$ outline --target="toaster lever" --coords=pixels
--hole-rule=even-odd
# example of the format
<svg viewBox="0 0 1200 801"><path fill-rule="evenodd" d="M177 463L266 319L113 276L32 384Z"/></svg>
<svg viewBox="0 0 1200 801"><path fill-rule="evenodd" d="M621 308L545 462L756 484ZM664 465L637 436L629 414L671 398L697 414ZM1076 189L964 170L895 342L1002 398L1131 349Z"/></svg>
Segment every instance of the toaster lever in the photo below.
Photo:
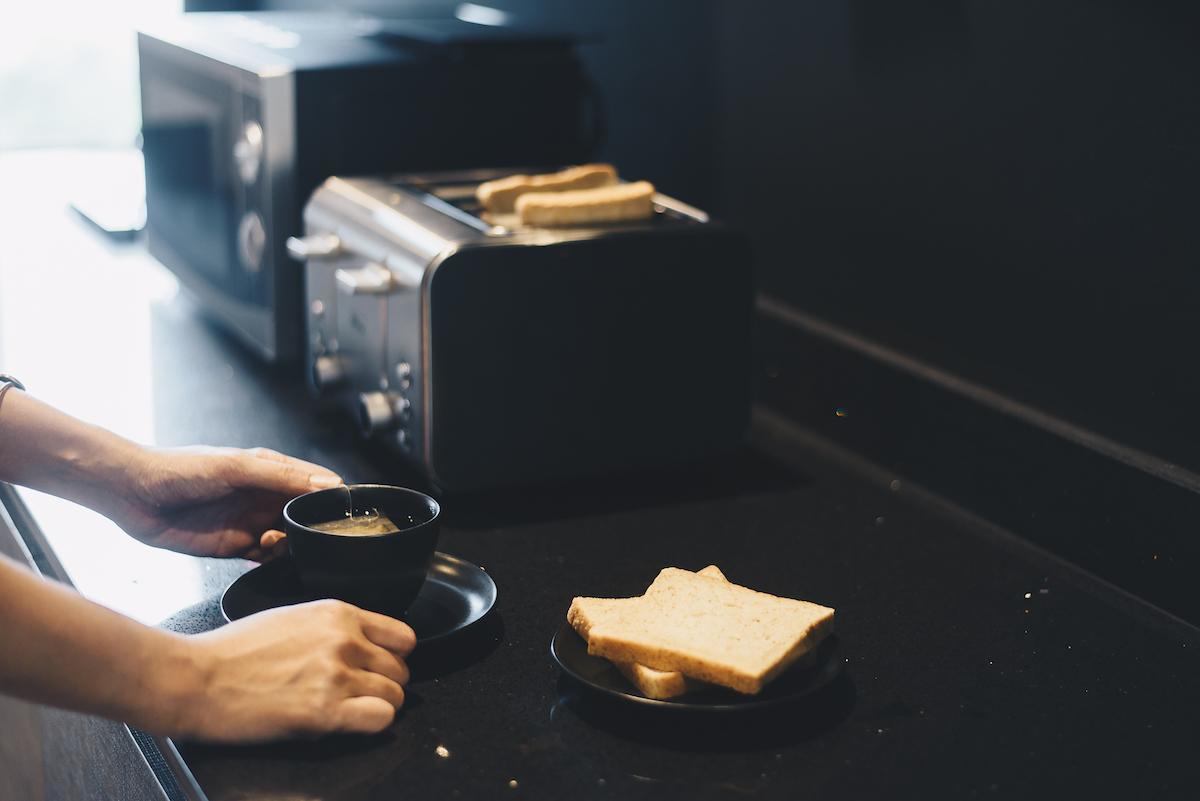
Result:
<svg viewBox="0 0 1200 801"><path fill-rule="evenodd" d="M334 272L339 291L349 295L372 294L387 294L393 290L393 279L391 271L379 264L369 263L362 267L354 269L338 269Z"/></svg>
<svg viewBox="0 0 1200 801"><path fill-rule="evenodd" d="M653 197L653 203L661 210L666 210L699 223L707 224L710 220L709 214L695 207L657 192Z"/></svg>
<svg viewBox="0 0 1200 801"><path fill-rule="evenodd" d="M328 257L337 254L341 248L341 242L338 236L330 234L320 234L301 237L289 237L286 241L287 252L296 261L302 261L312 258Z"/></svg>

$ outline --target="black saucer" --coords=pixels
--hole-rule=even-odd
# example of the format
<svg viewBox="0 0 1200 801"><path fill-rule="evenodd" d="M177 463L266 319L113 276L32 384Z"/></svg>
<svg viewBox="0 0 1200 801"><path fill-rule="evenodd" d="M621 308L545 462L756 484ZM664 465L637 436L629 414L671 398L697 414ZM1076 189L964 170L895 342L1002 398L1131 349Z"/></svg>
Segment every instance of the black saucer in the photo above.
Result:
<svg viewBox="0 0 1200 801"><path fill-rule="evenodd" d="M438 551L434 556L425 584L403 618L414 630L420 643L435 641L464 630L483 619L496 602L497 591L494 581L484 570L469 562ZM221 610L226 620L233 621L267 609L309 601L316 598L303 589L290 556L286 556L256 567L235 580L225 591L221 600Z"/></svg>
<svg viewBox="0 0 1200 801"><path fill-rule="evenodd" d="M794 703L812 695L832 682L842 670L845 660L840 642L835 635L829 636L819 645L815 659L810 665L793 667L768 684L758 695L748 696L720 687L708 686L671 699L651 699L640 694L609 661L588 654L586 641L578 635L570 625L564 622L551 641L551 655L566 674L592 691L624 701L652 708L693 712L735 712L767 709Z"/></svg>

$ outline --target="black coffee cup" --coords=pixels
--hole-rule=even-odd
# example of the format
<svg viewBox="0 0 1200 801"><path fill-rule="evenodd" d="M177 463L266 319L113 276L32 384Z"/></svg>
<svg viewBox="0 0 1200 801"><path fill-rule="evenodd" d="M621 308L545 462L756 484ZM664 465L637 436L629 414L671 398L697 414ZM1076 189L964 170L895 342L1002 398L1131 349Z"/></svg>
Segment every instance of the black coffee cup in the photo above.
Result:
<svg viewBox="0 0 1200 801"><path fill-rule="evenodd" d="M320 490L297 497L288 502L283 510L284 524L288 545L302 583L313 596L336 598L370 610L398 617L406 611L422 588L435 551L440 527L440 506L433 498L414 490L393 486L362 484L349 486L356 511L373 507L394 522L399 529L388 533L365 535L345 535L317 530L313 525L344 518L347 510L347 493L343 487Z"/></svg>

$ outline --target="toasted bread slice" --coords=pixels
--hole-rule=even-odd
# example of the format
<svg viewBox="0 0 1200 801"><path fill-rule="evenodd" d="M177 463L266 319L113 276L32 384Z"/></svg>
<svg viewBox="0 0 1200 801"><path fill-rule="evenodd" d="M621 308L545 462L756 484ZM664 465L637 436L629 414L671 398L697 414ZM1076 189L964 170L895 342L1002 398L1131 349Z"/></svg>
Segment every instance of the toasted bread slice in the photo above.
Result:
<svg viewBox="0 0 1200 801"><path fill-rule="evenodd" d="M592 189L556 192L533 192L521 195L516 202L516 210L522 224L531 226L548 227L578 226L645 219L653 215L654 186L645 180L632 183L620 184Z"/></svg>
<svg viewBox="0 0 1200 801"><path fill-rule="evenodd" d="M654 699L667 699L681 695L693 688L695 682L691 683L678 671L664 671L656 670L634 662L617 661L613 664L644 696ZM630 599L580 598L573 599L568 615L568 620L578 633L586 640L591 627L616 605L618 609L621 602ZM697 573L723 582L728 580L716 565L710 565Z"/></svg>
<svg viewBox="0 0 1200 801"><path fill-rule="evenodd" d="M611 164L587 164L569 168L555 173L536 175L514 175L480 184L476 191L476 196L488 212L495 214L513 213L517 199L522 195L531 192L555 192L588 189L611 185L617 183L617 172Z"/></svg>
<svg viewBox="0 0 1200 801"><path fill-rule="evenodd" d="M690 678L721 685L746 694L755 694L832 631L834 610L817 604L774 596L676 568L665 568L641 598L611 600L588 628L588 653L617 662L634 662L660 671L679 672Z"/></svg>

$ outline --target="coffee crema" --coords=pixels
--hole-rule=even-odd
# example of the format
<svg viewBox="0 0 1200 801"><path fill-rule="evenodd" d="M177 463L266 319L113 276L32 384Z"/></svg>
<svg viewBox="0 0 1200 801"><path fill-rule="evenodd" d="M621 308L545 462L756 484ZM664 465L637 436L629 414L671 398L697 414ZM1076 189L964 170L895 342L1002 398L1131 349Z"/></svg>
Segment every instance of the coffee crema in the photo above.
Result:
<svg viewBox="0 0 1200 801"><path fill-rule="evenodd" d="M386 515L375 510L371 510L365 513L338 518L333 520L310 524L311 528L327 533L348 536L366 536L390 533L398 531L399 527Z"/></svg>

